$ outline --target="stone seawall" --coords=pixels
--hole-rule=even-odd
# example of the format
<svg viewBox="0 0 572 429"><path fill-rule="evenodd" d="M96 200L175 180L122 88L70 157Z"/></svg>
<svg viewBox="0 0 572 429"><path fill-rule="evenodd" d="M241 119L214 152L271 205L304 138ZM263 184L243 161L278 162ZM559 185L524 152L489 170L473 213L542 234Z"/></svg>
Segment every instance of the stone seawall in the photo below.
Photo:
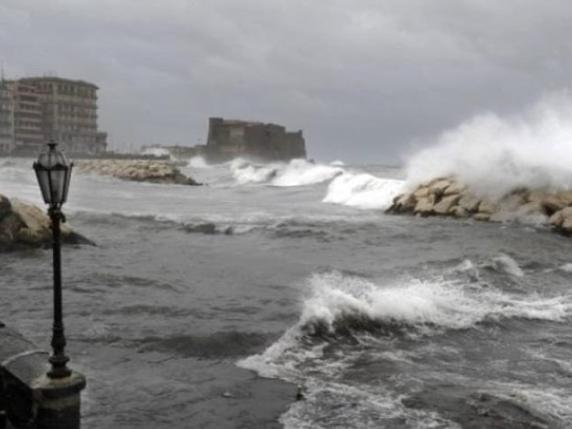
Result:
<svg viewBox="0 0 572 429"><path fill-rule="evenodd" d="M480 221L502 222L513 220L532 221L536 223L546 223L552 226L556 231L568 235L572 235L572 191L559 191L544 189L530 189L522 188L516 189L495 200L478 195L453 177L435 179L420 185L412 191L396 196L387 213L410 214L422 216L445 216L465 219L470 218Z"/></svg>
<svg viewBox="0 0 572 429"><path fill-rule="evenodd" d="M132 181L147 182L165 184L201 185L193 179L182 174L179 169L169 162L165 161L143 160L82 160L75 163L80 173L86 173L111 176L119 179Z"/></svg>

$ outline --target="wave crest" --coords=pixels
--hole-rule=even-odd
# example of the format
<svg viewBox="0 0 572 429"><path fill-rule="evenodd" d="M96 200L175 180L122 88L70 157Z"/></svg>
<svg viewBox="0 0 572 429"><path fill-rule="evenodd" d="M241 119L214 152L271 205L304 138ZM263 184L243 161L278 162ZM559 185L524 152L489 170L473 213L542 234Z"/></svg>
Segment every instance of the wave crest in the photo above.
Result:
<svg viewBox="0 0 572 429"><path fill-rule="evenodd" d="M455 281L428 281L414 280L404 285L380 286L368 280L356 277L349 277L336 272L325 274L315 275L309 280L312 291L311 297L305 301L299 324L303 332L313 333L327 328L329 333L343 332L357 328L366 330L375 329L383 325L400 325L421 330L460 329L469 328L483 321L517 317L522 318L558 321L563 320L572 309L572 300L568 297L545 297L535 296L523 297L504 293L496 289L486 288L476 285L466 286Z"/></svg>
<svg viewBox="0 0 572 429"><path fill-rule="evenodd" d="M242 159L236 159L230 163L230 169L236 181L240 184L268 184L273 186L286 187L303 186L326 182L343 173L343 169L339 167L317 164L301 159L295 159L287 163L256 164Z"/></svg>
<svg viewBox="0 0 572 429"><path fill-rule="evenodd" d="M366 173L358 174L344 173L333 180L329 185L328 192L322 202L339 204L366 209L387 209L391 204L394 198L402 191L403 181L395 179L382 179Z"/></svg>
<svg viewBox="0 0 572 429"><path fill-rule="evenodd" d="M193 168L196 169L207 169L212 167L208 164L203 156L198 155L189 159L187 167Z"/></svg>

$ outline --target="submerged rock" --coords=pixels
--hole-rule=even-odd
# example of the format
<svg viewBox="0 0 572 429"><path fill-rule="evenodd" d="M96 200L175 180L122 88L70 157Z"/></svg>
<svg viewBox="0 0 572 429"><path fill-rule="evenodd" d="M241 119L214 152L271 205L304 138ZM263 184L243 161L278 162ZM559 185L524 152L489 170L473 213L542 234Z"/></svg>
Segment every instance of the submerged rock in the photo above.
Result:
<svg viewBox="0 0 572 429"><path fill-rule="evenodd" d="M202 223L200 224L192 224L184 225L182 228L185 232L190 233L196 233L210 235L221 234L228 235L232 235L234 232L233 227L229 226L221 230L220 231L214 223Z"/></svg>
<svg viewBox="0 0 572 429"><path fill-rule="evenodd" d="M6 197L0 194L0 250L4 250L21 246L30 246L28 247L40 246L51 243L52 237L51 224L48 216L45 211L34 205L16 200L10 200ZM66 244L94 244L93 242L81 235L75 232L66 224L61 224L62 242Z"/></svg>
<svg viewBox="0 0 572 429"><path fill-rule="evenodd" d="M210 235L217 234L218 232L215 224L213 223L204 223L200 224L192 225L187 225L183 226L184 231L190 233L200 233Z"/></svg>
<svg viewBox="0 0 572 429"><path fill-rule="evenodd" d="M111 176L119 179L133 181L157 183L163 184L202 185L193 179L182 174L178 168L168 161L146 160L84 160L77 162L77 168L82 173L88 173Z"/></svg>

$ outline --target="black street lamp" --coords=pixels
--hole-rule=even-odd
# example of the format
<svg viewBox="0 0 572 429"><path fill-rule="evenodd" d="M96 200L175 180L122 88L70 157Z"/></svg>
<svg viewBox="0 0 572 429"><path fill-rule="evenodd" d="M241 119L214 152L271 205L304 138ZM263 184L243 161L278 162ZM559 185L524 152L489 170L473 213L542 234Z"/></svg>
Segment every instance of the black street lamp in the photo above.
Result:
<svg viewBox="0 0 572 429"><path fill-rule="evenodd" d="M65 218L61 210L62 205L66 202L73 164L68 161L64 154L56 148L57 143L52 140L47 144L48 149L40 154L39 158L33 165L42 194L45 203L49 205L48 214L51 220L53 240L53 304L54 308L53 319L53 330L51 344L53 352L49 359L51 368L47 375L53 380L70 376L71 372L66 365L69 359L65 354L65 348L66 342L64 334L62 307L61 258L60 222L65 222Z"/></svg>

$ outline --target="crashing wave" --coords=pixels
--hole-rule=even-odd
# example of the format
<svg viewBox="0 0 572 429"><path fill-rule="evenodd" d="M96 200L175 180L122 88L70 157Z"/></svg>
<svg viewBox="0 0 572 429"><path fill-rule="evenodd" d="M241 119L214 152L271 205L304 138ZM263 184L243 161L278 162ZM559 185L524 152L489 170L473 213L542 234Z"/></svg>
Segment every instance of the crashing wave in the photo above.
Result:
<svg viewBox="0 0 572 429"><path fill-rule="evenodd" d="M316 327L326 327L329 333L361 327L375 326L390 323L396 323L423 330L428 327L432 329L460 329L469 328L483 321L514 317L521 318L560 321L572 310L572 301L566 297L545 298L537 296L528 298L504 293L499 290L475 286L467 287L455 281L427 281L415 280L403 285L382 286L365 279L334 273L315 275L310 279L312 294L305 302L299 325L303 332L312 333ZM522 273L515 263L510 265L510 272L516 275ZM502 261L507 262L507 256ZM356 320L361 322L356 325Z"/></svg>
<svg viewBox="0 0 572 429"><path fill-rule="evenodd" d="M467 285L457 281L412 281L399 285L381 285L363 278L331 272L311 276L307 283L311 293L303 304L302 313L298 322L284 333L282 337L263 352L241 360L237 364L241 367L252 370L264 377L279 378L298 384L303 383L307 390L306 401L296 402L280 419L288 427L317 427L313 425L304 426L304 422L315 422L316 416L323 421L325 404L332 404L332 409L328 411L328 420L347 427L352 425L347 418L349 413L363 424L363 416L373 412L383 415L390 427L393 417L406 415L422 427L450 427L436 415L405 407L400 397L386 390L377 383L371 385L361 385L357 388L340 376L362 356L361 352L352 353L354 342L346 343L348 333L364 346L380 339L376 334L385 335L388 327L401 329L400 333L416 331L422 334L440 333L447 329L469 329L485 321L495 321L507 318L524 318L559 322L572 313L572 297L543 297L533 294L526 296L506 293L494 288L474 284ZM344 359L331 358L333 342L344 347ZM343 409L339 404L359 404L365 408L354 414L354 408ZM463 270L474 268L472 263L465 263L457 268ZM401 361L409 357L398 355L390 358ZM333 411L341 408L340 413Z"/></svg>
<svg viewBox="0 0 572 429"><path fill-rule="evenodd" d="M345 173L333 179L329 185L328 192L322 202L339 204L366 209L387 209L391 204L394 198L402 191L403 181L394 179L382 179L366 173L359 174Z"/></svg>
<svg viewBox="0 0 572 429"><path fill-rule="evenodd" d="M280 187L290 187L310 185L325 182L331 180L345 171L341 168L332 166L317 164L301 159L296 159L286 163L257 164L241 159L236 159L230 163L230 169L237 183L242 184L267 184Z"/></svg>
<svg viewBox="0 0 572 429"><path fill-rule="evenodd" d="M206 169L211 167L211 166L207 164L206 160L201 156L195 156L189 159L187 167L193 168L196 169Z"/></svg>
<svg viewBox="0 0 572 429"><path fill-rule="evenodd" d="M284 372L295 371L296 363L309 357L318 358L325 343L316 343L309 349L300 346L310 338L321 338L329 341L362 335L414 333L429 335L448 329L469 329L483 322L495 322L503 319L518 318L560 322L572 313L572 296L543 297L536 295L524 296L506 293L497 289L473 284L465 285L453 280L427 281L415 280L403 285L381 285L359 277L344 275L338 272L313 275L309 280L310 296L304 301L302 312L298 323L285 332L281 338L262 353L239 362L240 366L254 370L267 377L284 376Z"/></svg>

